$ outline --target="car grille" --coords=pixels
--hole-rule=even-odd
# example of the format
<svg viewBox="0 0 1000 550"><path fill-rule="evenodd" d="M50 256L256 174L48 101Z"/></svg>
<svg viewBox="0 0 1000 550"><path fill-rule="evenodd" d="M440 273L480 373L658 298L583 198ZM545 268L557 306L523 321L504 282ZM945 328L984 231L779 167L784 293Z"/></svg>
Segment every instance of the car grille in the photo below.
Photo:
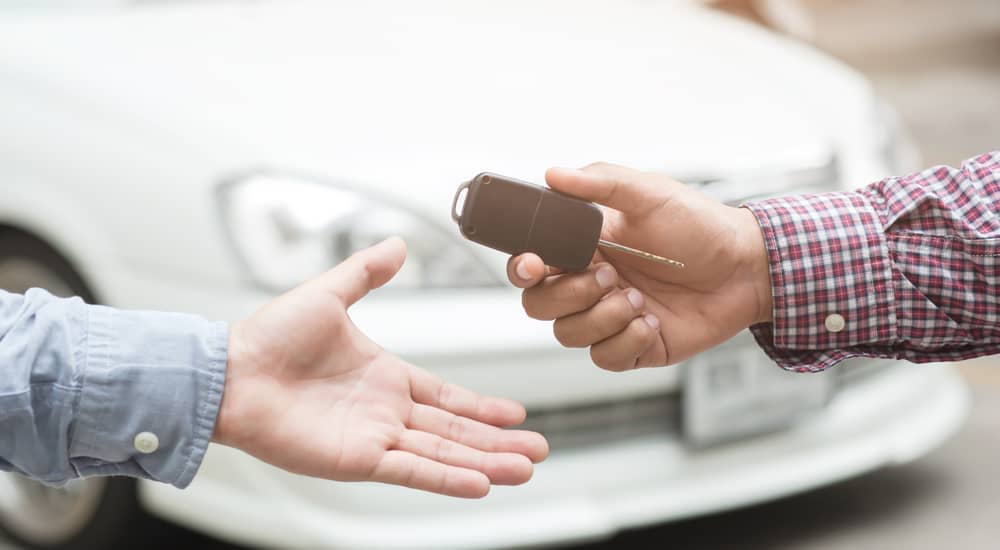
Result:
<svg viewBox="0 0 1000 550"><path fill-rule="evenodd" d="M662 393L627 400L576 405L570 407L532 410L521 428L540 432L546 437L552 450L602 445L654 434L680 433L680 401L678 393Z"/></svg>
<svg viewBox="0 0 1000 550"><path fill-rule="evenodd" d="M681 414L681 392L662 393L619 401L593 403L554 408L530 410L526 420L519 428L540 432L545 436L554 451L618 443L647 436L670 434L680 437L683 433ZM846 362L828 374L836 378L835 388L843 388L864 384L872 379L892 371L898 365L887 361L856 360Z"/></svg>

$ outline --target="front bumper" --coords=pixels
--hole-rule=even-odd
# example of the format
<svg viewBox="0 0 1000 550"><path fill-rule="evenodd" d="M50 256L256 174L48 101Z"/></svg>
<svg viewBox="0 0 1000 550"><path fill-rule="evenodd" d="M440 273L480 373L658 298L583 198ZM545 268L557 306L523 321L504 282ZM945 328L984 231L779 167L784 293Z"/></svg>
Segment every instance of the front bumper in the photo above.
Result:
<svg viewBox="0 0 1000 550"><path fill-rule="evenodd" d="M554 452L525 487L496 487L488 498L478 501L464 501L375 484L348 484L320 481L292 475L265 465L237 451L216 447L211 450L196 481L185 492L153 483L142 483L140 495L144 506L157 515L225 539L261 547L302 548L478 548L529 546L604 538L626 528L682 518L747 505L820 486L887 465L908 462L932 449L960 427L969 406L966 391L958 376L946 365L915 365L885 362L881 371L841 390L823 412L789 429L704 450L693 450L672 433L642 437L612 445Z"/></svg>

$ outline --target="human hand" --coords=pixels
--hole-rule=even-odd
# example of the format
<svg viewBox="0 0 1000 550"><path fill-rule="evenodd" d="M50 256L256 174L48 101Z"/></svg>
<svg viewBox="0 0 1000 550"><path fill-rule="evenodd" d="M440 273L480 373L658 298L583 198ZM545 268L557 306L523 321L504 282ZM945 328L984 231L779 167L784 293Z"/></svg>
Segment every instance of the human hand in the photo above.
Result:
<svg viewBox="0 0 1000 550"><path fill-rule="evenodd" d="M522 296L525 312L535 319L554 320L554 336L566 347L590 347L592 360L602 368L617 371L676 363L727 339L750 325L771 319L771 289L765 245L758 224L750 210L726 206L663 175L647 173L599 162L580 170L553 168L546 172L547 185L558 191L602 205L605 219L601 238L685 262L685 268L667 266L615 251L599 249L586 272L565 274L545 267L539 257L529 253L510 258L507 274L513 284L525 289Z"/></svg>
<svg viewBox="0 0 1000 550"><path fill-rule="evenodd" d="M524 421L525 407L513 401L483 396L451 384L383 350L363 334L350 320L346 308L394 277L405 259L405 244L396 237L355 254L334 269L277 298L246 319L230 326L227 377L213 440L240 449L268 463L298 474L343 481L379 481L460 497L483 497L492 484L516 485L526 482L532 476L532 463L543 460L549 451L543 436L533 432L501 429Z"/></svg>

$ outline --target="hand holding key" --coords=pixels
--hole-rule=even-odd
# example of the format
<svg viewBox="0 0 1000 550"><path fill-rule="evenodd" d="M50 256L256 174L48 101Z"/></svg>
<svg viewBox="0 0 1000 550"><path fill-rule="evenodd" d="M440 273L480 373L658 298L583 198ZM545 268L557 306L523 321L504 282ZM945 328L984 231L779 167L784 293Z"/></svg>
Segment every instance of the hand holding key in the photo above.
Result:
<svg viewBox="0 0 1000 550"><path fill-rule="evenodd" d="M546 173L546 183L557 191L602 205L605 218L600 238L682 262L687 266L680 269L614 250L598 249L589 267L581 273L566 273L546 267L537 255L528 253L510 258L507 272L512 283L524 289L522 302L529 317L554 321L554 336L566 347L590 347L593 361L602 368L618 371L676 363L726 340L751 324L771 318L771 291L765 247L757 222L750 211L721 204L665 176L599 163L580 170L553 168Z"/></svg>

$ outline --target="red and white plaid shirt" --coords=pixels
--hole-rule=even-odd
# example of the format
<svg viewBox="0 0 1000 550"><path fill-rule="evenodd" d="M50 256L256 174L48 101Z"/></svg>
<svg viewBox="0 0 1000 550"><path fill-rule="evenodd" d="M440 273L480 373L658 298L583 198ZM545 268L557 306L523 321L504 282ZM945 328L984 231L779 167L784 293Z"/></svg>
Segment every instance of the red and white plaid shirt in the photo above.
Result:
<svg viewBox="0 0 1000 550"><path fill-rule="evenodd" d="M837 192L770 199L744 205L755 213L765 238L773 290L773 322L750 327L760 346L783 368L803 372L821 371L854 356L887 357L919 362L958 360L1000 352L1000 150L965 161L960 169L938 166L910 176L887 178L854 192Z"/></svg>

